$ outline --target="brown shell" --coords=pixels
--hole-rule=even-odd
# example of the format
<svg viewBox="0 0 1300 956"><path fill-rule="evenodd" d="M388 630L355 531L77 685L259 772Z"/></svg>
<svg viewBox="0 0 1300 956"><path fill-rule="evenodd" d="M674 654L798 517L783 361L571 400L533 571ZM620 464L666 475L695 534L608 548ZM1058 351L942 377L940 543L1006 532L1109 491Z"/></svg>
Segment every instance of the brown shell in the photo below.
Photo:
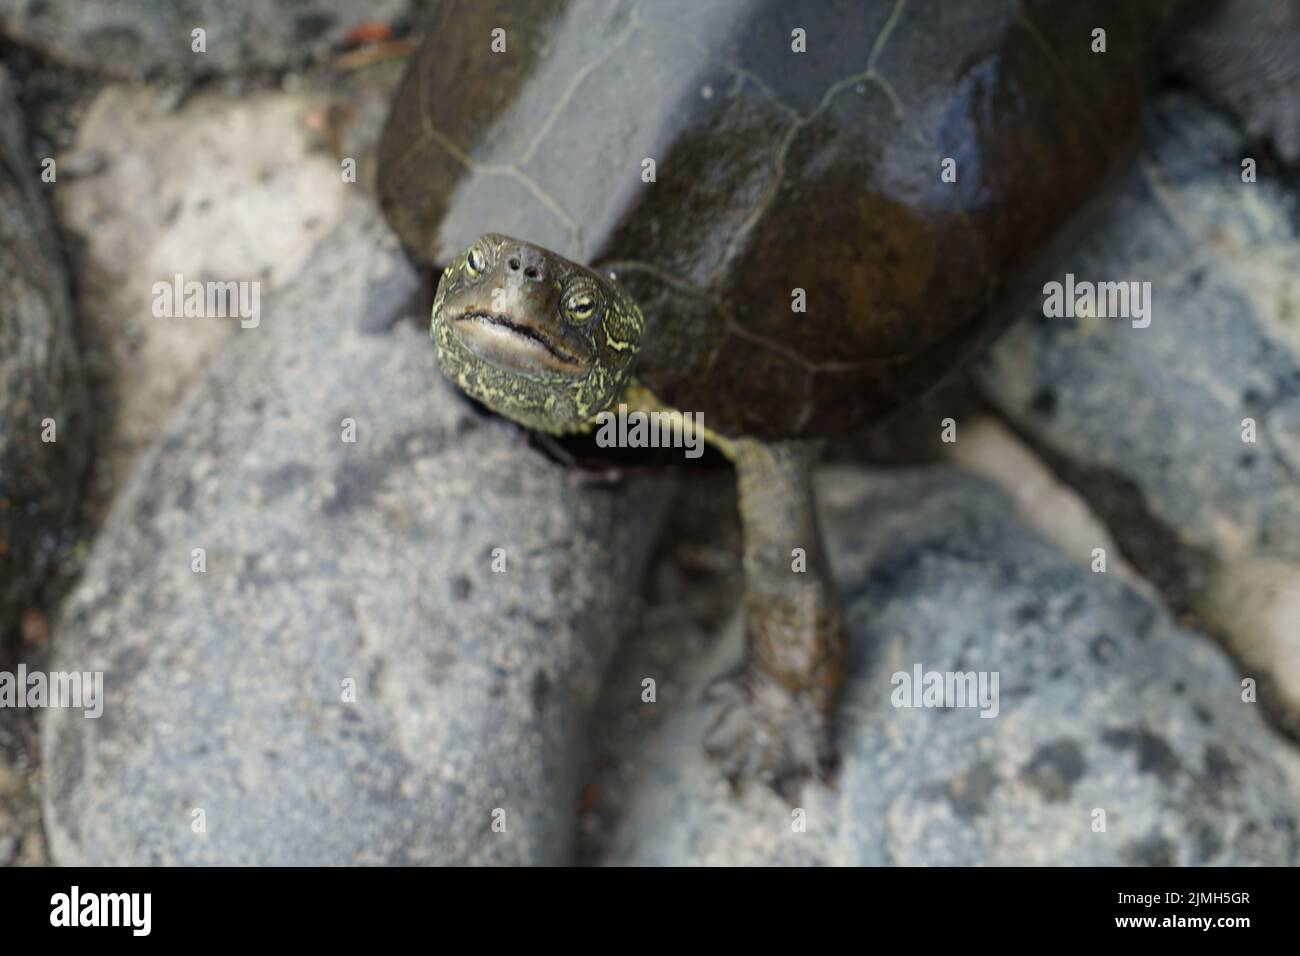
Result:
<svg viewBox="0 0 1300 956"><path fill-rule="evenodd" d="M411 64L388 122L381 149L380 196L388 220L417 255L444 264L486 231L518 236L615 274L639 301L648 322L637 374L662 398L722 431L770 437L841 434L869 423L931 384L998 326L1013 279L1028 272L1129 148L1142 97L1141 57L1160 4L970 0L847 2L772 0L543 0L450 0ZM955 160L956 182L941 178L943 159ZM1092 52L1098 28L1106 30L1106 52ZM654 182L643 181L646 159L654 161ZM800 289L807 311L792 311Z"/></svg>

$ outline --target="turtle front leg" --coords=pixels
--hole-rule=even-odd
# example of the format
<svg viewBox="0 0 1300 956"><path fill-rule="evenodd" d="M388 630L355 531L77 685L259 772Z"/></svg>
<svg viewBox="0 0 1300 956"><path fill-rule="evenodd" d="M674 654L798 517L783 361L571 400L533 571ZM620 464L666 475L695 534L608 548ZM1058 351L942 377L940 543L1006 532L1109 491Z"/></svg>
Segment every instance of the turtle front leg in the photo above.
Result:
<svg viewBox="0 0 1300 956"><path fill-rule="evenodd" d="M825 778L832 764L831 721L844 679L846 648L843 618L818 528L810 473L819 449L813 442L764 443L751 439L731 439L726 450L736 466L744 541L746 658L742 669L711 687L711 696L721 704L721 712L706 737L705 747L735 786L753 778L782 791L806 776Z"/></svg>

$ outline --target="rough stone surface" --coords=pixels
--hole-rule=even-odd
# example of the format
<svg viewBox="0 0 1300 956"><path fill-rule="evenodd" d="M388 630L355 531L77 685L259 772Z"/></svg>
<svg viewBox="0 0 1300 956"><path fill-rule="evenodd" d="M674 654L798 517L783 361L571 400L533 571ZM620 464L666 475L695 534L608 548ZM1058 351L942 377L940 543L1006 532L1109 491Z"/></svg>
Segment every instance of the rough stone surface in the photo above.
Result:
<svg viewBox="0 0 1300 956"><path fill-rule="evenodd" d="M56 863L561 863L572 849L586 718L613 645L631 613L665 485L650 474L610 487L550 462L518 429L477 413L437 376L425 331L403 321L384 334L362 333L374 290L397 280L405 262L371 206L358 200L291 286L266 303L260 327L239 332L139 466L115 507L54 633L55 668L105 671L105 709L98 721L56 709L44 721L46 827ZM341 441L343 419L356 422L356 443ZM205 549L206 573L192 571L195 548ZM356 703L344 702L348 680L355 681ZM496 548L507 570L491 570Z"/></svg>
<svg viewBox="0 0 1300 956"><path fill-rule="evenodd" d="M981 379L988 393L1016 424L1069 463L1105 471L1134 486L1154 518L1192 548L1228 555L1268 549L1300 558L1300 356L1300 205L1295 194L1270 181L1241 182L1242 143L1224 119L1184 98L1165 99L1153 116L1144 154L1110 215L1064 268L1079 280L1151 282L1154 315L1149 328L1135 328L1123 318L1046 318L1041 298L992 352ZM1245 418L1255 419L1257 442L1242 442Z"/></svg>
<svg viewBox="0 0 1300 956"><path fill-rule="evenodd" d="M207 94L187 98L179 107L155 89L112 84L98 96L81 123L74 148L58 158L62 175L56 194L61 221L78 238L76 279L80 301L94 304L87 317L97 340L109 354L114 415L104 446L116 488L123 483L131 464L163 427L181 399L243 321L238 315L191 317L156 314L157 282L171 287L177 274L185 281L257 282L263 297L290 280L340 218L348 194L359 187L343 182L338 161L325 154L304 120L321 105L320 97L267 92L238 98Z"/></svg>
<svg viewBox="0 0 1300 956"><path fill-rule="evenodd" d="M260 0L98 0L0 0L0 28L16 39L66 63L120 77L160 76L181 77L297 67L324 57L359 24L374 20L405 28L415 21L422 22L437 0L371 0L364 5L344 0L298 0L292 3L267 3ZM192 51L192 31L198 27L206 30L206 52Z"/></svg>
<svg viewBox="0 0 1300 956"><path fill-rule="evenodd" d="M44 865L49 862L41 823L40 768L36 745L35 712L24 708L0 707L0 867ZM14 662L0 657L0 670L14 673ZM37 662L29 661L28 669L38 667Z"/></svg>
<svg viewBox="0 0 1300 956"><path fill-rule="evenodd" d="M1207 625L1226 637L1244 672L1262 684L1260 695L1271 716L1294 737L1300 738L1300 567L1294 562L1261 556L1229 563L1217 569L1208 591L1198 603L1197 608Z"/></svg>
<svg viewBox="0 0 1300 956"><path fill-rule="evenodd" d="M1297 757L1240 696L1239 680L1222 652L1203 636L1174 627L1163 611L1113 576L1090 574L1026 529L1005 496L952 468L887 472L838 468L821 473L819 487L832 560L848 607L853 658L840 728L843 761L835 790L808 784L794 803L757 788L736 796L701 754L700 741L710 715L699 699L703 684L738 660L740 631L734 624L721 641L699 640L708 629L686 617L653 619L621 656L600 707L604 769L596 782L602 807L585 818L583 858L611 864L875 864L884 865L1296 863L1300 853ZM986 720L974 710L893 707L891 676L918 663L928 671L995 671L1000 675L998 715ZM640 681L657 677L657 703L640 703ZM795 809L806 811L806 833L794 832ZM1095 809L1105 810L1106 832L1093 832Z"/></svg>
<svg viewBox="0 0 1300 956"><path fill-rule="evenodd" d="M1233 110L1250 136L1267 139L1287 163L1300 163L1300 0L1271 0L1266 4L1249 0L1200 0L1183 8L1204 7L1204 16L1178 18L1188 24L1176 37L1172 53L1175 75L1210 99Z"/></svg>
<svg viewBox="0 0 1300 956"><path fill-rule="evenodd" d="M24 126L15 105L10 77L0 68L0 641L16 628L18 615L27 606L58 562L74 520L89 447L84 391L74 337L74 324L61 252L42 186L41 167L28 151ZM53 420L53 441L45 441L47 420Z"/></svg>
<svg viewBox="0 0 1300 956"><path fill-rule="evenodd" d="M1062 482L994 415L982 412L957 423L957 439L948 446L947 458L952 462L1003 490L1014 503L1018 514L1028 525L1079 565L1115 574L1145 595L1158 600L1158 593L1124 558L1110 532L1089 508L1079 492ZM1099 548L1105 564L1098 562Z"/></svg>
<svg viewBox="0 0 1300 956"><path fill-rule="evenodd" d="M1041 303L1002 339L979 374L990 400L1085 494L1134 563L1180 610L1201 611L1277 688L1300 686L1287 634L1300 626L1300 618L1262 634L1249 622L1278 621L1277 614L1222 601L1250 592L1262 600L1264 591L1243 589L1238 565L1267 558L1275 594L1279 561L1292 565L1290 589L1300 589L1300 195L1259 168L1259 182L1243 183L1241 160L1250 154L1239 133L1221 115L1184 96L1163 98L1150 119L1142 155L1114 209L1063 268L1082 280L1151 282L1152 320L1146 329L1121 318L1046 318ZM1281 718L1300 727L1300 696L1265 693L1266 702L1291 712Z"/></svg>

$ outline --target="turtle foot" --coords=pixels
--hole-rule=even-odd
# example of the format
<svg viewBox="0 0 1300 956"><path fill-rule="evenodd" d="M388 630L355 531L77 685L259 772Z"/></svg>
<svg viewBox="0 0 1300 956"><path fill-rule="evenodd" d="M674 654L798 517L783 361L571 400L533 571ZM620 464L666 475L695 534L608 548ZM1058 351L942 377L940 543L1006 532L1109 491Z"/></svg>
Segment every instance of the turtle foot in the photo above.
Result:
<svg viewBox="0 0 1300 956"><path fill-rule="evenodd" d="M751 781L763 784L785 797L792 797L806 779L829 780L835 760L828 715L817 707L812 695L790 690L771 677L746 670L720 679L709 687L706 696L719 713L705 736L704 748L735 789L740 790Z"/></svg>

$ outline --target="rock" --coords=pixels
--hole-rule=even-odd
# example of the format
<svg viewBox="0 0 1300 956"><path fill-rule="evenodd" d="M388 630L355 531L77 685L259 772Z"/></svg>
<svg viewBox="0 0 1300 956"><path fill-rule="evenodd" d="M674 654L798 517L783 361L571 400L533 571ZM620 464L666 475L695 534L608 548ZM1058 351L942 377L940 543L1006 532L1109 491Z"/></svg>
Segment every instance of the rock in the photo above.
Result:
<svg viewBox="0 0 1300 956"><path fill-rule="evenodd" d="M1217 113L1185 96L1171 95L1156 104L1141 157L1114 208L1062 270L1092 281L1151 282L1151 325L1139 329L1123 318L1045 318L1041 302L997 344L979 373L984 392L1106 521L1128 558L1180 612L1200 612L1274 686L1300 687L1300 671L1287 639L1256 631L1252 622L1277 618L1270 610L1222 602L1242 594L1240 565L1267 558L1275 594L1279 563L1290 565L1290 589L1300 589L1300 244L1300 194L1261 172L1258 182L1243 182L1242 160L1250 154L1239 133ZM1300 730L1300 709L1266 693L1263 699L1287 724ZM1294 606L1281 632L1300 629Z"/></svg>
<svg viewBox="0 0 1300 956"><path fill-rule="evenodd" d="M1179 17L1186 25L1175 38L1170 58L1174 75L1204 96L1231 110L1240 120L1249 136L1267 139L1287 163L1300 163L1300 0L1275 0L1264 5L1247 0L1215 0L1184 6L1184 11L1200 15Z"/></svg>
<svg viewBox="0 0 1300 956"><path fill-rule="evenodd" d="M1227 563L1218 569L1207 592L1197 606L1208 625L1229 638L1230 646L1241 662L1244 673L1262 683L1261 698L1269 707L1270 714L1294 736L1300 736L1300 633L1300 574L1295 563L1264 556Z"/></svg>
<svg viewBox="0 0 1300 956"><path fill-rule="evenodd" d="M59 158L58 210L65 227L78 238L76 274L80 301L96 303L86 319L108 355L115 412L104 446L116 488L121 486L132 464L162 428L173 410L241 323L240 317L157 315L155 284L173 285L176 274L186 280L257 281L266 296L295 276L320 240L334 228L355 185L343 183L338 161L324 154L303 120L321 101L313 96L264 92L237 98L199 93L175 108L156 90L111 84L95 99L80 125L74 148Z"/></svg>
<svg viewBox="0 0 1300 956"><path fill-rule="evenodd" d="M1135 328L1124 318L1045 318L1040 298L991 352L980 381L998 408L1053 458L1110 519L1135 488L1149 519L1187 553L1183 563L1266 550L1300 559L1300 336L1300 243L1297 195L1273 181L1241 182L1243 146L1230 124L1183 96L1160 102L1150 124L1144 153L1110 214L1065 267L1081 280L1151 282L1153 313L1149 328ZM1160 565L1162 558L1123 538L1148 531L1110 521L1122 544L1137 552L1138 564ZM1254 420L1256 442L1242 441L1247 418Z"/></svg>
<svg viewBox="0 0 1300 956"><path fill-rule="evenodd" d="M42 186L42 166L29 154L24 127L16 106L9 74L0 68L0 640L17 627L20 612L33 601L61 560L77 515L81 486L89 455L88 414L62 254Z"/></svg>
<svg viewBox="0 0 1300 956"><path fill-rule="evenodd" d="M432 4L429 0L372 0L363 6L344 0L297 0L293 3L270 4L256 0L183 0L161 4L147 0L99 0L90 4L75 0L0 0L0 28L17 40L65 63L123 78L162 76L173 78L299 67L325 58L359 24L376 21L406 29L414 19L422 22ZM204 29L206 51L195 52L193 30Z"/></svg>
<svg viewBox="0 0 1300 956"><path fill-rule="evenodd" d="M425 329L402 321L381 335L363 333L372 287L388 285L406 262L370 203L357 199L292 284L265 302L259 327L239 330L139 466L116 504L54 631L55 669L105 671L105 706L98 721L55 709L44 719L45 808L51 855L58 864L188 864L565 863L572 847L586 721L611 650L631 613L663 497L663 480L647 474L611 488L551 462L515 427L476 412L437 374ZM348 420L355 422L356 443L341 441ZM207 571L191 570L201 547Z"/></svg>
<svg viewBox="0 0 1300 956"><path fill-rule="evenodd" d="M1202 636L1176 628L1161 609L1116 578L1079 568L1020 523L1009 500L988 486L949 467L877 472L837 467L819 474L823 524L848 612L853 654L840 724L842 763L835 789L808 783L794 803L758 787L735 796L699 750L711 712L701 704L701 687L736 662L741 651L739 628L681 661L682 649L699 646L683 616L661 615L630 644L615 668L597 722L609 732L601 751L626 754L596 781L606 805L600 825L584 828L584 858L610 864L1086 865L1295 863L1299 856L1300 760L1241 697L1239 681L1223 652ZM893 674L926 670L998 674L997 716L984 720L977 709L895 708ZM657 677L658 703L644 705L636 696L643 676ZM677 598L685 610L697 596L687 592ZM802 809L807 832L794 832ZM1093 828L1104 810L1105 833Z"/></svg>
<svg viewBox="0 0 1300 956"><path fill-rule="evenodd" d="M34 718L28 710L0 707L0 867L48 865L48 859L41 825L40 772L33 748ZM13 673L15 668L7 660L0 669Z"/></svg>
<svg viewBox="0 0 1300 956"><path fill-rule="evenodd" d="M1109 531L1091 511L1079 493L1061 481L993 415L982 413L960 422L956 440L947 448L949 460L1000 488L1014 502L1018 514L1025 523L1077 564L1090 568L1104 557L1104 571L1117 575L1145 596L1159 601L1158 593L1124 558Z"/></svg>

